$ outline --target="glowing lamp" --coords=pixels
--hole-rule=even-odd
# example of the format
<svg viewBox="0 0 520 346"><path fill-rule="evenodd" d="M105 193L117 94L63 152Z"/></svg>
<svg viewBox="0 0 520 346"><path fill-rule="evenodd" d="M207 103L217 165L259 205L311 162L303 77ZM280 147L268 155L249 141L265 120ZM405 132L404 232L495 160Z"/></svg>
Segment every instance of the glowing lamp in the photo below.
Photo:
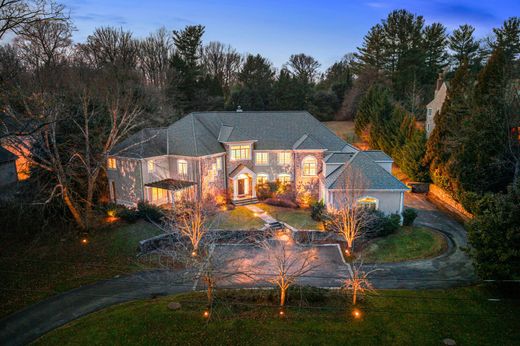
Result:
<svg viewBox="0 0 520 346"><path fill-rule="evenodd" d="M284 310L280 310L279 312L279 316L282 317L286 316L285 315L285 314Z"/></svg>
<svg viewBox="0 0 520 346"><path fill-rule="evenodd" d="M81 239L81 243L84 245L88 244L88 240L86 237Z"/></svg>
<svg viewBox="0 0 520 346"><path fill-rule="evenodd" d="M203 312L203 317L205 318L209 318L210 313L208 312L210 311L206 310Z"/></svg>
<svg viewBox="0 0 520 346"><path fill-rule="evenodd" d="M114 210L108 210L107 212L107 216L112 218L116 217L116 211Z"/></svg>
<svg viewBox="0 0 520 346"><path fill-rule="evenodd" d="M191 254L192 257L196 257L197 255L197 254L194 250Z"/></svg>
<svg viewBox="0 0 520 346"><path fill-rule="evenodd" d="M361 318L362 315L360 310L356 309L354 309L352 313L354 317L354 318L358 319Z"/></svg>

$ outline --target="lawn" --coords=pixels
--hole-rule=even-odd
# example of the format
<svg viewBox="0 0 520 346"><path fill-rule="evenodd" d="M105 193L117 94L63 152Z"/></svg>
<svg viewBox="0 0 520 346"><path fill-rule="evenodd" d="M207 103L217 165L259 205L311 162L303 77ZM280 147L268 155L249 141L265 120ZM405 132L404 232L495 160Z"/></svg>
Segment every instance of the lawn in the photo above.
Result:
<svg viewBox="0 0 520 346"><path fill-rule="evenodd" d="M133 224L117 223L94 231L87 237L88 242L83 244L77 234L59 234L51 232L35 237L31 240L24 239L4 238L1 246L0 267L2 274L2 283L0 316L13 312L56 293L65 291L100 280L141 269L144 267L136 261L137 250L139 240L145 239L161 233L157 228L144 221L139 221Z"/></svg>
<svg viewBox="0 0 520 346"><path fill-rule="evenodd" d="M518 300L488 301L489 298L504 297L503 293L482 286L444 290L430 290L414 291L402 290L382 291L361 301L357 306L361 313L361 318L355 319L352 314L352 307L345 297L335 292L321 290L303 294L305 302L300 305L300 294L298 290L289 295L289 305L285 310L285 318L279 318L273 291L237 291L217 292L218 299L212 313L213 319L208 323L202 316L205 306L203 293L194 293L127 303L109 308L89 315L51 332L35 342L39 345L74 344L79 345L101 344L138 345L178 344L193 345L319 345L323 344L346 345L441 345L444 338L454 339L458 345L516 345L520 339L519 319L520 313ZM181 309L173 311L167 308L167 304L173 301L181 302Z"/></svg>
<svg viewBox="0 0 520 346"><path fill-rule="evenodd" d="M220 211L212 222L211 226L212 228L230 230L240 230L257 229L263 227L264 223L261 219L254 215L250 210L243 206L238 206L233 209L224 211Z"/></svg>
<svg viewBox="0 0 520 346"><path fill-rule="evenodd" d="M369 243L362 253L363 260L368 263L373 263L396 262L424 258L433 257L445 251L447 244L445 238L439 233L423 227L415 227L411 226L401 228L394 234L389 235L383 238L375 239Z"/></svg>
<svg viewBox="0 0 520 346"><path fill-rule="evenodd" d="M259 203L257 206L265 211L273 217L278 220L286 223L296 228L300 229L304 229L321 230L322 226L321 222L314 221L309 214L311 214L310 209L302 208L296 209L279 207L275 206L268 205L264 203Z"/></svg>

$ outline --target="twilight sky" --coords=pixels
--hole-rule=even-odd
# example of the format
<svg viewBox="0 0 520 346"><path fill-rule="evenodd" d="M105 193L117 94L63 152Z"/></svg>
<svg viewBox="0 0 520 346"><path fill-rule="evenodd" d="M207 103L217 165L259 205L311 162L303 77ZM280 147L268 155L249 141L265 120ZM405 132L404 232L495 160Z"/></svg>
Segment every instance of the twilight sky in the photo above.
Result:
<svg viewBox="0 0 520 346"><path fill-rule="evenodd" d="M325 68L346 53L355 51L362 41L364 35L372 25L376 24L392 10L403 8L425 17L426 23L440 21L451 30L464 23L471 24L477 28L477 36L482 37L488 35L493 27L500 26L503 21L512 15L520 15L520 0L470 1L443 0L292 0L260 0L256 1L244 0L121 0L60 0L70 9L72 18L78 30L74 35L75 41L83 41L96 27L110 25L130 30L138 37L142 37L162 26L168 29L179 29L187 25L202 24L207 28L203 38L204 42L215 40L230 44L242 53L259 53L269 58L277 68L285 63L292 53L305 53L313 56L320 61Z"/></svg>

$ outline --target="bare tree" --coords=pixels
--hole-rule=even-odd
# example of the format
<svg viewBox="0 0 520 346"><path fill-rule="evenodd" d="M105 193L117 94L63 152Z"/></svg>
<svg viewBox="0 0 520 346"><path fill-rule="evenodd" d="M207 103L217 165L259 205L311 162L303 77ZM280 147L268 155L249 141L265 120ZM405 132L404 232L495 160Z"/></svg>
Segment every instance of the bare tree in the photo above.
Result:
<svg viewBox="0 0 520 346"><path fill-rule="evenodd" d="M173 52L173 44L172 39L168 31L164 27L151 34L146 38L139 42L139 66L144 76L145 82L162 89L166 85L168 74L170 58Z"/></svg>
<svg viewBox="0 0 520 346"><path fill-rule="evenodd" d="M135 129L141 111L130 96L125 97L116 92L106 95L104 107L95 108L92 94L86 90L79 96L77 113L73 113L58 95L38 94L32 96L32 108L26 109L24 118L11 109L7 110L8 114L22 125L26 122L26 118L32 114L37 114L38 123L46 124L37 131L32 131L22 136L10 136L5 139L30 165L38 167L51 175L54 183L46 203L56 197L60 196L71 213L78 226L84 229L89 228L95 187L98 181L99 173L104 167L108 153L113 149L115 145ZM100 122L107 125L99 127Z"/></svg>
<svg viewBox="0 0 520 346"><path fill-rule="evenodd" d="M242 56L233 48L229 45L226 45L222 43L213 41L202 48L202 64L206 73L218 80L226 96L227 94L228 96L232 85L236 83L242 62Z"/></svg>
<svg viewBox="0 0 520 346"><path fill-rule="evenodd" d="M131 32L111 27L102 27L95 30L93 34L88 36L86 44L78 44L77 47L84 61L94 68L100 68L106 66L115 67L119 69L134 69L137 63L138 51L138 42L132 36Z"/></svg>
<svg viewBox="0 0 520 346"><path fill-rule="evenodd" d="M64 15L64 6L53 1L43 0L0 0L0 40L9 31L19 34L21 29L25 26L33 24L43 20L50 21L48 20L60 21L68 18Z"/></svg>
<svg viewBox="0 0 520 346"><path fill-rule="evenodd" d="M348 293L352 292L352 304L356 306L358 295L366 293L368 291L375 291L372 285L368 279L368 276L376 270L366 272L362 270L362 263L356 264L352 264L352 277L345 280L343 287L343 290Z"/></svg>
<svg viewBox="0 0 520 346"><path fill-rule="evenodd" d="M73 27L70 21L66 20L60 21L43 20L24 25L15 39L15 42L23 59L27 65L34 69L56 65L64 60L72 43L71 39Z"/></svg>
<svg viewBox="0 0 520 346"><path fill-rule="evenodd" d="M294 76L310 83L314 83L317 82L319 75L319 68L321 64L311 56L306 55L302 53L300 54L291 55L287 64L288 69Z"/></svg>
<svg viewBox="0 0 520 346"><path fill-rule="evenodd" d="M267 258L268 264L267 268L263 266L255 269L265 272L267 269L270 273L258 275L260 276L265 275L265 281L270 283L278 287L280 295L280 307L285 306L288 289L306 274L317 268L316 259L317 258L315 249L296 245L291 239L285 237L279 240L273 239L265 239L259 244L265 251L265 255Z"/></svg>
<svg viewBox="0 0 520 346"><path fill-rule="evenodd" d="M362 230L371 223L373 218L363 207L358 205L359 201L365 194L366 180L361 170L350 165L346 165L338 180L342 182L341 187L333 193L335 197L332 210L330 210L330 217L329 221L334 231L341 235L345 241L347 246L346 251L347 256L352 255L353 246L355 241L362 235Z"/></svg>

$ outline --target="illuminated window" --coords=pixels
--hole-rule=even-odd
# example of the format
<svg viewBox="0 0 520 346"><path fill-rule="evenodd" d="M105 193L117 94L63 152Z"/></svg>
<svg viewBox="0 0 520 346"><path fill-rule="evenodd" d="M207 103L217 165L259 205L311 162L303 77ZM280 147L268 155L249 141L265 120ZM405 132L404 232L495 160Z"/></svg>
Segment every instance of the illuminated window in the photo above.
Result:
<svg viewBox="0 0 520 346"><path fill-rule="evenodd" d="M188 164L186 160L178 160L178 164L177 162L178 168L178 174L182 176L186 176L188 171Z"/></svg>
<svg viewBox="0 0 520 346"><path fill-rule="evenodd" d="M288 174L279 174L278 177L278 181L282 184L287 184L291 182L291 176Z"/></svg>
<svg viewBox="0 0 520 346"><path fill-rule="evenodd" d="M115 170L117 168L116 159L111 157L112 158L108 158L108 160L107 165L108 169Z"/></svg>
<svg viewBox="0 0 520 346"><path fill-rule="evenodd" d="M262 173L257 175L257 184L264 184L268 182L268 175L266 174Z"/></svg>
<svg viewBox="0 0 520 346"><path fill-rule="evenodd" d="M257 152L255 153L256 165L268 165L269 160L269 156L267 152Z"/></svg>
<svg viewBox="0 0 520 346"><path fill-rule="evenodd" d="M218 171L222 170L222 157L218 157L216 160L216 168Z"/></svg>
<svg viewBox="0 0 520 346"><path fill-rule="evenodd" d="M153 187L154 188L149 188L149 200L153 202L154 202L167 199L167 195L168 191L167 190Z"/></svg>
<svg viewBox="0 0 520 346"><path fill-rule="evenodd" d="M149 160L148 162L147 160L147 165L148 173L151 173L155 171L155 161L151 160Z"/></svg>
<svg viewBox="0 0 520 346"><path fill-rule="evenodd" d="M359 199L358 198L357 204L360 208L361 207L369 209L377 209L378 205L378 201L376 198L370 197L363 197Z"/></svg>
<svg viewBox="0 0 520 346"><path fill-rule="evenodd" d="M311 156L308 156L303 159L302 163L303 169L303 175L306 176L316 176L317 174L317 162L316 158Z"/></svg>
<svg viewBox="0 0 520 346"><path fill-rule="evenodd" d="M208 172L208 179L210 182L214 182L217 175L217 166L216 164L212 164L211 168Z"/></svg>
<svg viewBox="0 0 520 346"><path fill-rule="evenodd" d="M281 165L288 165L290 164L292 160L292 156L291 152L280 152L282 153L278 153L278 164Z"/></svg>
<svg viewBox="0 0 520 346"><path fill-rule="evenodd" d="M232 161L241 160L250 160L250 145L238 145L236 146L231 146L230 149L231 155L231 159Z"/></svg>

